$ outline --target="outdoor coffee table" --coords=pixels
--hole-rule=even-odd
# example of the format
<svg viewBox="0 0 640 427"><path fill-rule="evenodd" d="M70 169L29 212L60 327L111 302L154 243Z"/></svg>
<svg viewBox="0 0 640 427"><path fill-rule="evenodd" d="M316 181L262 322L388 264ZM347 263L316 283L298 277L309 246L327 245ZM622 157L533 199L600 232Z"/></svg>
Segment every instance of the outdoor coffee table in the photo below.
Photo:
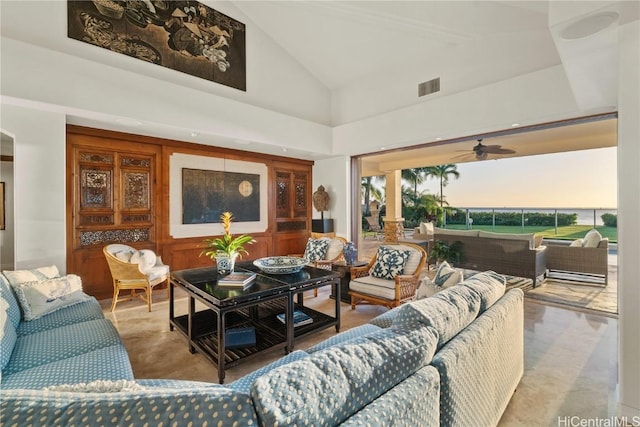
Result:
<svg viewBox="0 0 640 427"><path fill-rule="evenodd" d="M293 350L296 338L333 326L339 333L340 323L340 290L338 273L306 266L298 273L277 275L263 273L250 262L236 263L235 271L254 271L257 275L255 281L246 290L218 286L218 275L215 267L197 268L172 272L171 279L169 320L171 330L177 329L187 337L191 354L198 351L218 367L219 382L223 384L226 368L231 367L250 357L275 346L282 346L287 354ZM305 307L303 301L303 292L330 285L337 296L333 316ZM225 333L218 333L232 328L255 328L256 343L245 347L226 348ZM175 317L174 286L180 287L188 294L188 314ZM313 319L312 323L294 327L293 314L296 309L302 311ZM195 305L196 300L205 305L207 309L196 311ZM284 325L276 316L282 313L285 317Z"/></svg>

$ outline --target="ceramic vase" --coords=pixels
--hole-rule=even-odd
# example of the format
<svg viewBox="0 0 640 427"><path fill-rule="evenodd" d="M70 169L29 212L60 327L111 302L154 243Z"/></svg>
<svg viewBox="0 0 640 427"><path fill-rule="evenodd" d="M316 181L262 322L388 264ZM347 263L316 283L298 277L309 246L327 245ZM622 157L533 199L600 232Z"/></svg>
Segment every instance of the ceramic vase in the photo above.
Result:
<svg viewBox="0 0 640 427"><path fill-rule="evenodd" d="M238 256L237 252L231 255L225 253L221 253L215 257L217 269L219 274L228 274L234 271L235 262Z"/></svg>
<svg viewBox="0 0 640 427"><path fill-rule="evenodd" d="M345 245L343 249L343 255L346 263L350 265L354 263L357 259L357 249L354 243L349 241Z"/></svg>

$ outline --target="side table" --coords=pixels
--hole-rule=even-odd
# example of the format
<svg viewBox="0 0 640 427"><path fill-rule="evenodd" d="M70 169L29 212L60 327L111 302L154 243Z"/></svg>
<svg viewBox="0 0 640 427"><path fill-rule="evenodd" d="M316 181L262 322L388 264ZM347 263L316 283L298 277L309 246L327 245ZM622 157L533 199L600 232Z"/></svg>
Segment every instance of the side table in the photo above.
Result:
<svg viewBox="0 0 640 427"><path fill-rule="evenodd" d="M362 266L366 265L368 263L364 261L357 261L352 264L348 264L344 261L339 261L332 264L332 271L339 272L340 286L340 300L350 305L351 301L349 293L349 285L351 278L350 271L351 267ZM330 297L335 299L335 294L332 288L332 293Z"/></svg>

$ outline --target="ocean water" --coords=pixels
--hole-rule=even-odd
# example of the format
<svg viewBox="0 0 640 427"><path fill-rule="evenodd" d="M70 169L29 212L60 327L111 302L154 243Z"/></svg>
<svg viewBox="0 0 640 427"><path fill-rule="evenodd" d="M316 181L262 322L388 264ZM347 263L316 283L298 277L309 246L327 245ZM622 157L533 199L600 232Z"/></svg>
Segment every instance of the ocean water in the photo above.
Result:
<svg viewBox="0 0 640 427"><path fill-rule="evenodd" d="M595 225L598 226L604 225L601 216L605 213L609 213L617 215L617 209L579 209L563 208L557 210L558 214L568 214L577 213L577 225L594 225L594 210L595 212ZM553 214L557 209L540 208L524 208L525 215L529 212L535 212ZM522 212L522 208L507 209L503 208L501 209L495 209L495 212ZM485 212L490 211L493 209L472 208L468 208L472 217L473 212Z"/></svg>

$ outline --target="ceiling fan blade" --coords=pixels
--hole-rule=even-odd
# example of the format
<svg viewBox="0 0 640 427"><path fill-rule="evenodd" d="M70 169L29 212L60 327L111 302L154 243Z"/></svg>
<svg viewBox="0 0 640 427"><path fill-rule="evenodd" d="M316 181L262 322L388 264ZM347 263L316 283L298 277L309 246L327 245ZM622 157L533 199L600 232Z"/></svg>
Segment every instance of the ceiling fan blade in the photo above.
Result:
<svg viewBox="0 0 640 427"><path fill-rule="evenodd" d="M514 150L510 149L502 148L502 146L500 145L488 145L483 147L483 150L488 153L493 154L514 154L515 152Z"/></svg>

